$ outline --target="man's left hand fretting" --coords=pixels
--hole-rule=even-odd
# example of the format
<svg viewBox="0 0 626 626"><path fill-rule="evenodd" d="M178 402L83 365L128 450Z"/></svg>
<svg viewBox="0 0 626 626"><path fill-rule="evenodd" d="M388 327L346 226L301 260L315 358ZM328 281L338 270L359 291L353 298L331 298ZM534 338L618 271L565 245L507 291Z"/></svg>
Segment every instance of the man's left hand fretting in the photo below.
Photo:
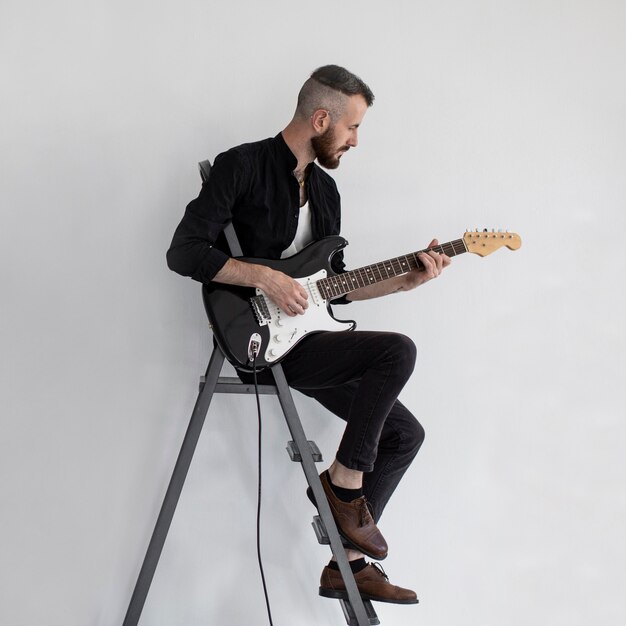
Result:
<svg viewBox="0 0 626 626"><path fill-rule="evenodd" d="M428 252L421 252L417 254L424 267L423 269L417 269L410 272L406 275L406 289L411 289L425 283L434 278L438 277L447 266L451 264L451 260L445 253L438 253L430 248L440 245L437 239L433 239L428 246Z"/></svg>

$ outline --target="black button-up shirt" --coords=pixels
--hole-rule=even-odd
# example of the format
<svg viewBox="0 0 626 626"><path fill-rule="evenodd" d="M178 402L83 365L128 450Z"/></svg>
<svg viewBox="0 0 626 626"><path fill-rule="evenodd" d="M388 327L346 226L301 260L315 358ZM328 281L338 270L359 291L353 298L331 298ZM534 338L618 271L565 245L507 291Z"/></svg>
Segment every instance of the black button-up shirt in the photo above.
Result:
<svg viewBox="0 0 626 626"><path fill-rule="evenodd" d="M208 179L202 186L199 196L188 205L183 218L175 232L167 257L169 269L204 283L210 282L226 262L229 252L223 230L229 221L233 222L244 256L273 259L278 259L293 240L297 229L300 207L298 183L293 175L297 160L279 133L276 137L235 147L221 154L216 158ZM313 240L340 233L340 197L333 179L313 162L307 169L306 189L311 210L311 223ZM340 251L333 257L332 266L335 272L344 272L343 256Z"/></svg>

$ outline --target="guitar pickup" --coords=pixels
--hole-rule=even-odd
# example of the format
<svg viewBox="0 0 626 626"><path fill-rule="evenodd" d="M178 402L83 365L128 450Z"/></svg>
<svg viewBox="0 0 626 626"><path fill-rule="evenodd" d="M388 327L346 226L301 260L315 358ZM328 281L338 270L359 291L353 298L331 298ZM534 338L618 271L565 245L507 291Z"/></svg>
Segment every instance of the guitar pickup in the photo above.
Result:
<svg viewBox="0 0 626 626"><path fill-rule="evenodd" d="M265 298L261 295L250 298L250 304L258 324L261 326L266 326L271 320L271 315L269 310Z"/></svg>

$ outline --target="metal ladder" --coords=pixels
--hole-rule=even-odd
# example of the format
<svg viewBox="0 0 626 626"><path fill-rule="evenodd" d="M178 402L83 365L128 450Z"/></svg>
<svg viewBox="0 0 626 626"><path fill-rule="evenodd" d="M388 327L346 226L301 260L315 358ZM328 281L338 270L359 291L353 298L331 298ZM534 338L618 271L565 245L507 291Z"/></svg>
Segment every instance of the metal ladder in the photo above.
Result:
<svg viewBox="0 0 626 626"><path fill-rule="evenodd" d="M201 378L199 394L189 424L129 605L123 626L137 626L193 456L213 394L222 393L255 394L254 385L241 382L237 377L220 377L225 358L223 352L216 346L211 357L205 376ZM359 593L315 465L322 457L315 443L307 440L281 365L277 364L271 368L276 385L258 385L259 393L277 395L281 405L292 439L288 442L287 449L292 460L300 463L317 503L319 515L314 517L313 528L320 544L329 544L335 557L347 589L348 599L339 599L348 626L368 626L380 623L371 602L362 599Z"/></svg>

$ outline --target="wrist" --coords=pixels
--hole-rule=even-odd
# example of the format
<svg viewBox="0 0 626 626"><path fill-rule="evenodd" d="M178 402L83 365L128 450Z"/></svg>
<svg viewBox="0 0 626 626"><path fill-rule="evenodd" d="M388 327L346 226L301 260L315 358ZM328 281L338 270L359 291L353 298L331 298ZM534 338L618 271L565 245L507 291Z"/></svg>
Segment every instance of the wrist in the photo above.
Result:
<svg viewBox="0 0 626 626"><path fill-rule="evenodd" d="M413 272L409 272L401 277L402 279L397 291L405 291L412 290L420 284L418 278Z"/></svg>
<svg viewBox="0 0 626 626"><path fill-rule="evenodd" d="M271 268L261 265L254 264L250 266L252 270L251 282L253 286L267 292L271 281L270 277L273 272Z"/></svg>

